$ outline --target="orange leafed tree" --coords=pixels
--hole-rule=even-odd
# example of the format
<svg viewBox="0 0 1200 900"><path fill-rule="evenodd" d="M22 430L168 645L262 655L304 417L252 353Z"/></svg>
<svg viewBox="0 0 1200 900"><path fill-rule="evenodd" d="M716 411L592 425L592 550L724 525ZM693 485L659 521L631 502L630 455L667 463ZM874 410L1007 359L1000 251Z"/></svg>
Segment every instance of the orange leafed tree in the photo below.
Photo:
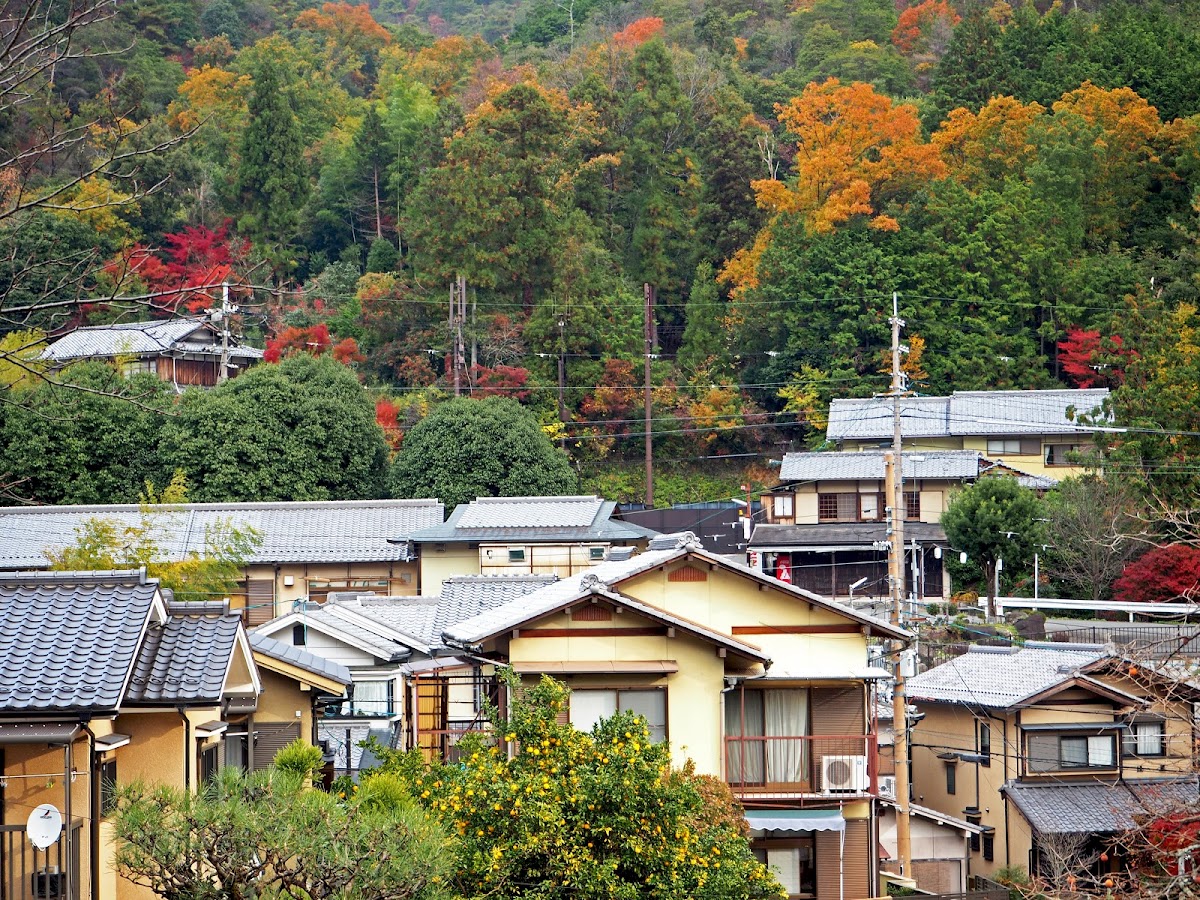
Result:
<svg viewBox="0 0 1200 900"><path fill-rule="evenodd" d="M1037 144L1031 137L1031 129L1046 113L1046 109L1036 102L1025 104L1010 96L993 97L977 114L961 107L952 111L931 138L952 176L969 185L1002 180L1006 175L1024 171L1036 158Z"/></svg>
<svg viewBox="0 0 1200 900"><path fill-rule="evenodd" d="M801 216L814 232L828 232L858 217L865 217L872 228L894 231L900 228L896 218L884 211L890 204L901 203L906 194L921 184L943 176L946 169L934 146L922 141L916 107L896 104L866 83L841 84L836 78L807 86L802 95L777 108L779 121L795 139L795 178L787 182L771 179L752 182L758 205L773 214L772 222L780 216ZM770 223L751 248L739 251L721 274L736 294L755 285L757 264L772 240Z"/></svg>
<svg viewBox="0 0 1200 900"><path fill-rule="evenodd" d="M635 21L622 30L617 32L613 36L613 43L619 47L628 48L634 48L651 39L662 32L665 21L661 18L652 16L639 19Z"/></svg>
<svg viewBox="0 0 1200 900"><path fill-rule="evenodd" d="M347 3L325 2L320 11L313 9L306 10L297 17L294 25L300 29L322 32L340 47L362 54L377 51L391 42L391 34L374 19L367 3L356 6Z"/></svg>
<svg viewBox="0 0 1200 900"><path fill-rule="evenodd" d="M496 56L495 50L477 35L469 38L455 35L438 39L432 46L424 48L414 54L404 71L411 78L425 84L436 97L445 98L466 85L480 65Z"/></svg>
<svg viewBox="0 0 1200 900"><path fill-rule="evenodd" d="M908 7L900 13L897 24L892 33L892 44L904 55L921 55L932 53L940 56L949 41L954 27L962 18L945 0L924 0L917 5Z"/></svg>

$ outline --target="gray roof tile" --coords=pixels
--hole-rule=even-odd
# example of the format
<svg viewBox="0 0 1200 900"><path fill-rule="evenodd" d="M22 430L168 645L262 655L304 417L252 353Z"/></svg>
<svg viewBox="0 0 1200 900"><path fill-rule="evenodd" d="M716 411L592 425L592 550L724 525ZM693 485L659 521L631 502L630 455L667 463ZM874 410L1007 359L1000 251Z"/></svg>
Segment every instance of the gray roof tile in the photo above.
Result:
<svg viewBox="0 0 1200 900"><path fill-rule="evenodd" d="M1041 834L1108 833L1127 831L1137 825L1136 817L1152 814L1161 814L1185 809L1194 810L1198 801L1197 780L1192 777L1180 779L1128 779L1118 782L1089 781L1066 783L1031 783L1009 782L1002 789L1030 824Z"/></svg>
<svg viewBox="0 0 1200 900"><path fill-rule="evenodd" d="M350 670L340 663L330 660L301 648L279 641L257 632L250 632L248 636L250 644L253 650L275 659L338 682L348 686L352 681Z"/></svg>
<svg viewBox="0 0 1200 900"><path fill-rule="evenodd" d="M1108 389L1036 391L955 391L948 397L908 397L901 400L901 432L907 438L977 435L1063 434L1088 435L1094 430L1078 424L1075 417L1068 417L1067 410L1073 407L1077 415L1098 409L1109 394ZM863 399L834 399L830 406L827 438L832 441L855 440L890 440L893 432L893 412L891 398L878 397Z"/></svg>
<svg viewBox="0 0 1200 900"><path fill-rule="evenodd" d="M658 533L649 529L613 518L616 503L593 496L567 496L563 497L531 497L479 498L456 508L445 523L411 534L410 539L420 542L456 542L490 540L541 542L557 541L598 542L644 539Z"/></svg>
<svg viewBox="0 0 1200 900"><path fill-rule="evenodd" d="M390 541L442 522L445 507L437 500L370 500L250 503L198 503L154 510L155 532L168 559L177 560L204 549L206 531L226 525L256 529L263 541L250 555L249 563L320 562L367 562L405 560L409 554L405 544ZM0 569L33 569L48 566L44 551L74 544L78 527L91 518L112 519L124 527L139 525L144 514L138 505L100 505L88 506L0 507Z"/></svg>
<svg viewBox="0 0 1200 900"><path fill-rule="evenodd" d="M126 696L127 702L133 705L219 702L222 696L226 674L242 628L239 614L229 612L222 603L220 610L213 610L213 604L179 604L169 605L167 622L147 629Z"/></svg>
<svg viewBox="0 0 1200 900"><path fill-rule="evenodd" d="M221 351L219 331L204 318L176 318L170 319L81 327L51 343L41 354L43 359L59 361L87 358L103 358L125 355L158 355L172 351L218 355ZM234 340L229 347L230 357L257 360L264 355L261 349L245 346Z"/></svg>
<svg viewBox="0 0 1200 900"><path fill-rule="evenodd" d="M335 613L341 601L322 604L300 604L298 611L277 618L258 627L255 631L268 636L278 629L283 620L292 620L294 624L309 625L320 630L342 634L358 646L384 662L398 662L406 659L412 654L412 646L382 635L377 631Z"/></svg>
<svg viewBox="0 0 1200 900"><path fill-rule="evenodd" d="M993 708L1007 708L1071 678L1077 670L1107 655L1106 651L1090 645L1065 645L1061 648L1035 647L1012 648L972 645L965 654L908 679L906 689L910 699L976 705Z"/></svg>
<svg viewBox="0 0 1200 900"><path fill-rule="evenodd" d="M140 572L91 573L0 573L0 713L39 711L112 710L119 708L138 653L142 632L156 610L158 584Z"/></svg>
<svg viewBox="0 0 1200 900"><path fill-rule="evenodd" d="M782 481L881 480L885 478L885 455L883 450L857 452L844 451L828 452L798 452L785 454L779 476ZM976 478L979 473L982 456L978 451L915 451L902 454L903 475L907 479L928 479L963 480Z"/></svg>

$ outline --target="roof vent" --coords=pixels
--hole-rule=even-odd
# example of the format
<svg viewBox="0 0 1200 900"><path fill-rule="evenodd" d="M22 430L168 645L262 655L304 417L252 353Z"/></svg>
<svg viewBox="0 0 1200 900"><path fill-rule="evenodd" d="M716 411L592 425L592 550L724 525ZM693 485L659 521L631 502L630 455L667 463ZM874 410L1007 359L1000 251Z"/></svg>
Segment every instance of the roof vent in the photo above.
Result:
<svg viewBox="0 0 1200 900"><path fill-rule="evenodd" d="M635 551L635 547L610 547L607 553L607 559L613 561L626 561L632 558Z"/></svg>
<svg viewBox="0 0 1200 900"><path fill-rule="evenodd" d="M1021 648L1015 645L993 646L978 644L972 644L967 647L969 653L984 653L1002 655L1015 655Z"/></svg>

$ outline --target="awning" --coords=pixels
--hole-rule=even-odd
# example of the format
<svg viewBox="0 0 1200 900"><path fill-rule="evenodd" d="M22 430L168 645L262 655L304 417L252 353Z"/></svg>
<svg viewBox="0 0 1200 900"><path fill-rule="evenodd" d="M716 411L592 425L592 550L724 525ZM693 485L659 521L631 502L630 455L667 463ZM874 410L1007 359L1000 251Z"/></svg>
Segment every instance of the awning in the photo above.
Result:
<svg viewBox="0 0 1200 900"><path fill-rule="evenodd" d="M787 810L745 810L745 817L752 831L771 831L791 833L810 831L832 831L843 832L845 828L845 820L840 811L823 809Z"/></svg>
<svg viewBox="0 0 1200 900"><path fill-rule="evenodd" d="M223 721L210 721L196 727L195 732L196 739L206 739L214 737L226 732L230 724Z"/></svg>
<svg viewBox="0 0 1200 900"><path fill-rule="evenodd" d="M73 741L80 732L79 722L69 723L54 722L50 723L0 723L0 744L65 744Z"/></svg>
<svg viewBox="0 0 1200 900"><path fill-rule="evenodd" d="M113 733L105 736L96 737L95 744L96 750L100 752L111 751L131 744L131 736L126 734Z"/></svg>

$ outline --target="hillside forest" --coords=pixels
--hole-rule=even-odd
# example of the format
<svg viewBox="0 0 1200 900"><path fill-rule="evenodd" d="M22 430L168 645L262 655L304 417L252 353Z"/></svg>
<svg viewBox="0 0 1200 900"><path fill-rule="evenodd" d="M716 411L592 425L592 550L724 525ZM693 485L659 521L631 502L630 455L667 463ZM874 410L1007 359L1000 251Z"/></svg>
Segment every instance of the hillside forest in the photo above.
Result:
<svg viewBox="0 0 1200 900"><path fill-rule="evenodd" d="M1200 416L1193 394L1200 377L1200 1L1087 0L1016 5L965 0L387 0L371 4L288 0L0 0L0 312L3 318L4 439L10 471L32 432L84 416L60 390L35 404L29 348L72 327L212 310L228 282L242 340L267 349L267 365L299 355L328 357L363 384L390 448L370 448L373 485L408 428L453 394L515 398L582 470L639 459L643 451L643 364L649 355L655 449L663 469L715 458L754 462L820 442L829 399L886 391L892 294L905 321L905 369L913 391L1110 386L1114 420L1137 430L1109 437L1116 471L1144 480L1158 496L1193 496ZM112 453L135 457L128 444L177 430L200 400L185 400L166 426L142 420L167 399L130 403ZM131 500L128 479L87 495L95 501ZM24 483L22 498L59 503L72 495ZM204 455L176 436L173 453ZM647 342L644 285L653 298ZM97 445L81 435L81 459Z"/></svg>

